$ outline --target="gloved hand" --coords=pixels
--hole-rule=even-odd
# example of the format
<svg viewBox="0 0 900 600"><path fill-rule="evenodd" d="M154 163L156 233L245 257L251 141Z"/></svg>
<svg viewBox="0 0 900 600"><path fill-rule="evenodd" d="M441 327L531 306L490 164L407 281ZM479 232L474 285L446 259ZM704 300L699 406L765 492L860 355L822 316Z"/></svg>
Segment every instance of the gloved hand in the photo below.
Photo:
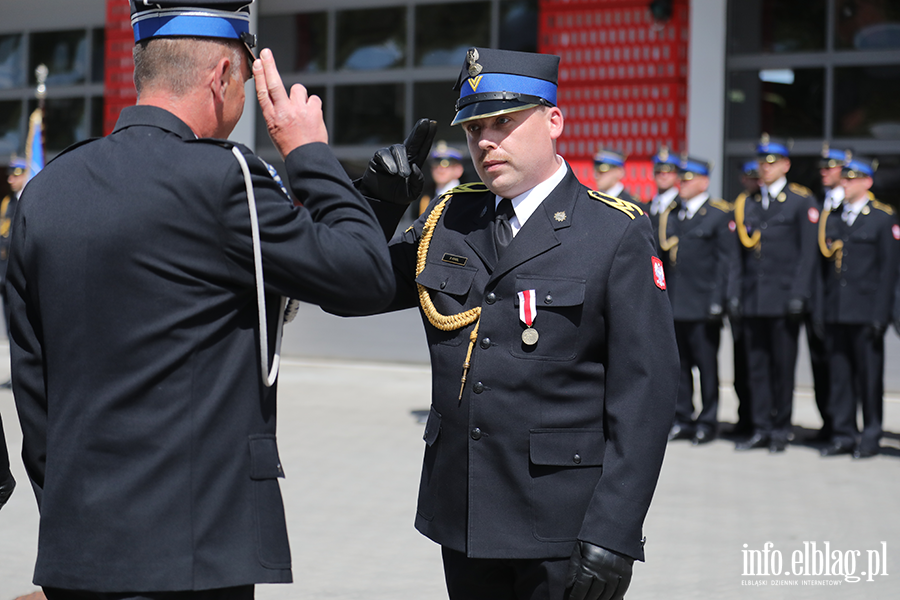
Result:
<svg viewBox="0 0 900 600"><path fill-rule="evenodd" d="M787 315L790 320L795 321L801 321L805 314L805 301L801 298L793 298L789 300L787 307Z"/></svg>
<svg viewBox="0 0 900 600"><path fill-rule="evenodd" d="M566 581L566 587L571 589L569 600L622 600L632 578L633 559L590 543L578 540L573 552Z"/></svg>
<svg viewBox="0 0 900 600"><path fill-rule="evenodd" d="M0 476L0 508L4 505L12 494L16 484L15 480L12 475L8 470L6 476Z"/></svg>
<svg viewBox="0 0 900 600"><path fill-rule="evenodd" d="M867 332L871 339L878 339L884 336L886 329L886 325L882 323L878 322L873 322L868 325Z"/></svg>
<svg viewBox="0 0 900 600"><path fill-rule="evenodd" d="M712 303L709 307L707 311L707 320L709 323L721 325L724 314L722 305L717 303Z"/></svg>
<svg viewBox="0 0 900 600"><path fill-rule="evenodd" d="M424 186L424 178L421 168L428 156L437 128L437 122L429 119L419 119L403 144L396 144L386 148L379 149L370 160L365 173L361 179L356 182L358 190L365 196L387 202L405 205L417 200L421 194Z"/></svg>
<svg viewBox="0 0 900 600"><path fill-rule="evenodd" d="M807 333L811 333L817 340L824 341L826 333L825 332L825 325L822 321L817 319L813 319L811 325L810 329Z"/></svg>

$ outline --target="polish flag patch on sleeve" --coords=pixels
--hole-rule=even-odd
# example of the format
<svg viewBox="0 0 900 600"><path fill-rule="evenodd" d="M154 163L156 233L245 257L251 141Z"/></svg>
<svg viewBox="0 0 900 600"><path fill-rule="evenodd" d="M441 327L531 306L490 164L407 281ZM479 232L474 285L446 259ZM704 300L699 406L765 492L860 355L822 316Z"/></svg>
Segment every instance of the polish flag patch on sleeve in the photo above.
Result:
<svg viewBox="0 0 900 600"><path fill-rule="evenodd" d="M652 262L654 282L659 289L666 290L666 286L665 275L662 261L656 256L651 257Z"/></svg>
<svg viewBox="0 0 900 600"><path fill-rule="evenodd" d="M819 212L816 208L812 207L808 209L808 218L810 222L816 224L819 220Z"/></svg>
<svg viewBox="0 0 900 600"><path fill-rule="evenodd" d="M894 224L892 228L892 233L895 240L900 240L900 225Z"/></svg>

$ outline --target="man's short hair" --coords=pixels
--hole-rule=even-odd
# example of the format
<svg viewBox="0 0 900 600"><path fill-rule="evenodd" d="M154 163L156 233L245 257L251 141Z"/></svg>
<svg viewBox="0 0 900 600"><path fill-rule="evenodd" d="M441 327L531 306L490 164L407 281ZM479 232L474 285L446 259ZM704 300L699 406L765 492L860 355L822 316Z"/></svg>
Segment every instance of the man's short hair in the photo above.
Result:
<svg viewBox="0 0 900 600"><path fill-rule="evenodd" d="M134 63L134 82L139 98L143 90L158 87L178 97L183 96L197 85L204 73L215 66L222 57L231 59L231 77L243 84L241 65L245 59L246 50L240 41L235 40L189 37L169 37L167 38L153 38L139 42L134 47L133 53Z"/></svg>

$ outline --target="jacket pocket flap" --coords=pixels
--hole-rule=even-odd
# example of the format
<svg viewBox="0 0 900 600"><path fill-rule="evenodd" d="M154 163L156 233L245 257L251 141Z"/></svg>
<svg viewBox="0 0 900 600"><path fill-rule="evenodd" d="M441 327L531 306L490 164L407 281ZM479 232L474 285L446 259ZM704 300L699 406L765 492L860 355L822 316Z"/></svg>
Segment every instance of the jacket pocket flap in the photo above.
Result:
<svg viewBox="0 0 900 600"><path fill-rule="evenodd" d="M582 279L552 278L541 278L519 275L516 279L516 292L532 289L535 291L537 309L561 306L576 306L584 303L586 282ZM518 297L515 304L518 305Z"/></svg>
<svg viewBox="0 0 900 600"><path fill-rule="evenodd" d="M436 440L440 432L441 424L441 415L432 407L431 407L427 421L423 437L424 440L428 446L432 446Z"/></svg>
<svg viewBox="0 0 900 600"><path fill-rule="evenodd" d="M602 466L605 449L605 443L602 429L535 429L530 431L530 458L532 463L538 465L565 466L573 467L578 466Z"/></svg>
<svg viewBox="0 0 900 600"><path fill-rule="evenodd" d="M259 480L279 478L283 478L284 474L278 453L276 439L275 435L268 434L250 435L249 440L251 464L250 467L250 477L255 480Z"/></svg>
<svg viewBox="0 0 900 600"><path fill-rule="evenodd" d="M474 280L477 269L470 267L455 266L447 264L429 262L416 279L416 282L429 289L457 296L465 295L469 290Z"/></svg>

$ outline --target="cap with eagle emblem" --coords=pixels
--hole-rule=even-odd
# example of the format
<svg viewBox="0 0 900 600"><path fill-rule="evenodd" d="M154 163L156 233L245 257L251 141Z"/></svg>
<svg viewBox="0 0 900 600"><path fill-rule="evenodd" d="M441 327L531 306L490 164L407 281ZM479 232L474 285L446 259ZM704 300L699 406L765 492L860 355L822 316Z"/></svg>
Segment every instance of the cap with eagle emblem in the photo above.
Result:
<svg viewBox="0 0 900 600"><path fill-rule="evenodd" d="M450 125L455 125L471 120L523 110L539 105L556 107L557 99L558 69L560 56L474 47L468 50L458 79L453 89L461 91L456 106L457 114Z"/></svg>

